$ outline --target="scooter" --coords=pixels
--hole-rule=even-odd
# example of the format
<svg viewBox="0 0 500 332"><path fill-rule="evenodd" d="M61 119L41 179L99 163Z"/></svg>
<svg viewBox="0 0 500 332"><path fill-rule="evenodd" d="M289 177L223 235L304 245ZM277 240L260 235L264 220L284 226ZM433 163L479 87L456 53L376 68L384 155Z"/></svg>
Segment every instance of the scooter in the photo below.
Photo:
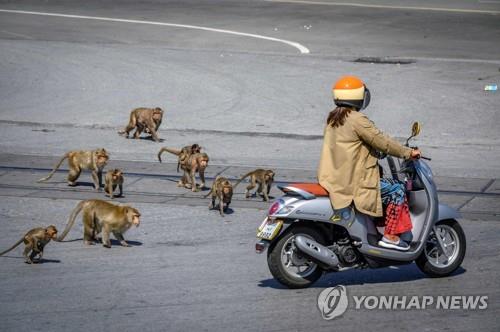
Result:
<svg viewBox="0 0 500 332"><path fill-rule="evenodd" d="M388 164L391 176L406 183L408 203L413 227L411 231L404 234L400 237L411 245L408 251L401 251L385 248L378 245L384 233L383 218L377 219L357 211L353 205L340 210L333 210L328 194L318 183L295 183L277 187L285 194L271 204L267 216L258 229L257 234L256 253L263 253L267 248L267 262L271 273L278 282L290 288L305 288L317 281L326 272L338 272L355 268L376 268L415 263L419 269L431 277L442 277L450 275L462 264L466 250L466 240L464 232L457 220L460 216L457 210L439 202L431 168L423 159L403 161L389 156L381 156ZM414 122L412 129L412 134L406 141L407 147L410 139L420 134L420 123Z"/></svg>

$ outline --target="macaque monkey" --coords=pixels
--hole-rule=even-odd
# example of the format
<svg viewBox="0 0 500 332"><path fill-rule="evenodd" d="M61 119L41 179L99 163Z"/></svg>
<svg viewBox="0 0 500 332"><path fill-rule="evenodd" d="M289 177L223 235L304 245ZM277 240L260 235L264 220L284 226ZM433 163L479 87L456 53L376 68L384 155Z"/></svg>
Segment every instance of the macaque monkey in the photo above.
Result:
<svg viewBox="0 0 500 332"><path fill-rule="evenodd" d="M269 194L274 178L275 173L271 170L257 169L248 173L242 177L235 183L234 188L244 179L250 176L250 184L246 187L245 197L248 198L250 197L250 190L254 188L258 183L258 187L255 194L259 193L263 194L264 201L269 201Z"/></svg>
<svg viewBox="0 0 500 332"><path fill-rule="evenodd" d="M210 194L212 200L210 206L209 204L209 209L214 209L215 205L216 197L219 201L219 205L220 215L224 216L223 212L227 210L231 202L233 191L233 187L230 181L226 178L221 176L217 176L208 194L203 197L207 198ZM224 203L227 205L224 207Z"/></svg>
<svg viewBox="0 0 500 332"><path fill-rule="evenodd" d="M191 155L190 155L184 163L185 164L181 164L181 168L184 172L184 174L178 183L178 187L190 188L194 193L205 187L205 178L204 173L209 161L209 156L205 153L196 153ZM199 189L196 183L195 175L197 171L200 177L201 183Z"/></svg>
<svg viewBox="0 0 500 332"><path fill-rule="evenodd" d="M197 144L196 143L191 145L185 146L180 150L164 147L160 150L158 154L158 158L160 163L162 162L161 155L165 151L173 154L177 156L178 156L177 172L179 172L179 169L180 165L183 165L190 155L201 152L201 147Z"/></svg>
<svg viewBox="0 0 500 332"><path fill-rule="evenodd" d="M64 231L56 241L62 241L73 225L78 214L82 211L82 215L84 231L84 243L91 246L97 240L96 237L99 233L102 233L102 242L104 247L111 248L110 233L113 233L114 237L119 241L122 246L128 247L130 246L124 239L123 234L132 226L138 227L140 223L140 214L138 210L129 206L120 206L101 200L84 200L79 203L71 213L68 223Z"/></svg>
<svg viewBox="0 0 500 332"><path fill-rule="evenodd" d="M108 194L112 200L114 197L114 192L117 186L119 187L119 197L123 195L123 181L124 183L123 172L119 169L115 169L111 170L108 170L105 176L105 181L104 190L107 196Z"/></svg>
<svg viewBox="0 0 500 332"><path fill-rule="evenodd" d="M51 225L46 228L34 228L29 231L17 242L13 246L7 250L0 253L0 256L11 251L19 245L24 242L25 246L23 254L25 258L27 264L33 264L36 256L38 255L38 262L42 259L44 248L51 240L56 240L58 231L55 226Z"/></svg>
<svg viewBox="0 0 500 332"><path fill-rule="evenodd" d="M163 115L163 110L158 107L154 108L137 108L131 111L129 121L127 125L124 130L117 132L121 135L125 135L127 139L130 133L135 127L135 131L133 137L134 139L138 139L143 131L147 133L150 133L154 141L159 142L160 140L157 134L158 129L161 124Z"/></svg>
<svg viewBox="0 0 500 332"><path fill-rule="evenodd" d="M49 175L37 181L38 182L43 182L50 179L66 158L68 159L69 172L67 177L68 185L75 186L78 178L82 170L88 170L92 171L92 176L95 190L98 191L102 185L102 171L109 159L109 155L103 147L98 149L89 151L71 151L65 154L54 168Z"/></svg>

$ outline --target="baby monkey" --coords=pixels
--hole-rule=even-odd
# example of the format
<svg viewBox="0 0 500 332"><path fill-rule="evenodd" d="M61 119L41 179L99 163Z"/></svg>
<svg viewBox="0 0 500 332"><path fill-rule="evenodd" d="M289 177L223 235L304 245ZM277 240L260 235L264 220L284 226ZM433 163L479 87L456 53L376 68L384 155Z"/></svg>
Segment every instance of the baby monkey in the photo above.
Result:
<svg viewBox="0 0 500 332"><path fill-rule="evenodd" d="M117 186L118 186L119 190L119 195L116 197L121 197L123 194L123 185L124 179L122 170L118 169L114 169L112 170L108 170L106 174L105 175L105 183L104 188L106 195L111 197L109 198L113 199L114 197L114 192Z"/></svg>
<svg viewBox="0 0 500 332"><path fill-rule="evenodd" d="M259 184L255 194L259 193L263 194L264 201L269 201L269 195L272 184L274 181L274 177L275 173L271 170L257 169L250 172L241 177L234 186L235 187L244 179L247 177L250 177L250 184L246 187L245 197L248 198L250 197L250 190L256 187L256 184Z"/></svg>
<svg viewBox="0 0 500 332"><path fill-rule="evenodd" d="M207 198L210 194L212 199L210 206L209 204L209 209L215 209L215 201L217 197L219 201L219 205L220 215L224 216L223 212L227 210L231 202L233 191L233 186L227 178L221 176L217 176L208 194L203 197ZM227 205L224 207L224 203Z"/></svg>
<svg viewBox="0 0 500 332"><path fill-rule="evenodd" d="M26 263L33 264L36 256L38 255L38 263L42 259L44 247L52 240L56 240L58 231L55 226L51 225L46 228L36 228L32 229L26 233L23 237L10 248L1 253L0 252L0 256L5 254L9 252L15 248L19 245L24 242L25 248L23 254L25 258Z"/></svg>

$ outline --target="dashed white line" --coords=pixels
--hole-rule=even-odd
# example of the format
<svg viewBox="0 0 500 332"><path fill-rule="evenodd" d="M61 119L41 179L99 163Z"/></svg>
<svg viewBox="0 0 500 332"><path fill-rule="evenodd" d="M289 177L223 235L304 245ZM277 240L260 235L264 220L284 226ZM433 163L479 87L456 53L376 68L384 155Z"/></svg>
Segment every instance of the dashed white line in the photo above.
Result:
<svg viewBox="0 0 500 332"><path fill-rule="evenodd" d="M358 7L370 8L385 9L399 9L406 10L429 11L447 12L464 13L487 14L500 14L500 11L492 10L483 10L469 9L451 8L429 7L406 6L384 5L343 2L326 2L318 1L296 0L262 0L264 1L276 3L290 3L303 4L316 5L335 6Z"/></svg>
<svg viewBox="0 0 500 332"><path fill-rule="evenodd" d="M182 28L193 29L214 32L222 33L253 38L283 43L298 49L303 54L309 54L310 52L308 48L299 43L287 40L255 34L241 32L230 30L212 28L200 26L152 21L151 21L114 18L78 15L74 15L57 13L39 12L15 10L0 9L0 12L9 13L35 15L69 18L114 22L127 23L163 26Z"/></svg>

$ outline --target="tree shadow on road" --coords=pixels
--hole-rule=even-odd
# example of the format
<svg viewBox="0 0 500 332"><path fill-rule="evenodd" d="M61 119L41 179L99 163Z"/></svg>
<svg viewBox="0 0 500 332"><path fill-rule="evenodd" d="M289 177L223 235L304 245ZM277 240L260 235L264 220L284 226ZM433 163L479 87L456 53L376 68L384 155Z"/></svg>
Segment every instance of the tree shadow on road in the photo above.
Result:
<svg viewBox="0 0 500 332"><path fill-rule="evenodd" d="M309 288L325 288L337 285L342 285L347 286L352 285L375 284L392 283L412 281L423 279L431 279L431 278L419 270L415 264L376 269L371 269L359 270L355 269L347 271L334 273L326 274ZM279 289L289 289L272 278L270 279L261 280L258 286ZM449 276L452 277L460 275L467 271L461 267Z"/></svg>

